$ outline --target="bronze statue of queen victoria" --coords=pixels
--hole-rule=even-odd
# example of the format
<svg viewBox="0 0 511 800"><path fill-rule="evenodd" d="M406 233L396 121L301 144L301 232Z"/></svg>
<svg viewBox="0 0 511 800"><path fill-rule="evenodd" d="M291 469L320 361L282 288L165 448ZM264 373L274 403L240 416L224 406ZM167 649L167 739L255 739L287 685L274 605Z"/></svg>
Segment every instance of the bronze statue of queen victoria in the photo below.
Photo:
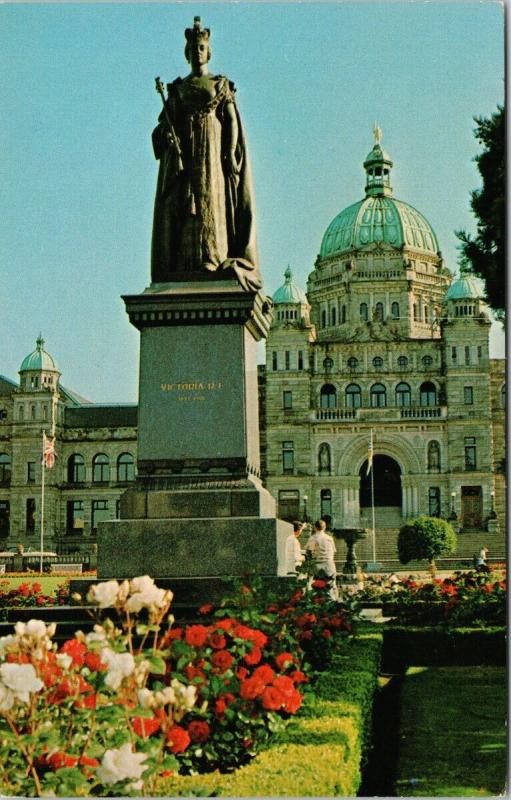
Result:
<svg viewBox="0 0 511 800"><path fill-rule="evenodd" d="M232 269L245 291L257 291L261 286L257 252L253 190L242 125L235 101L235 87L225 76L208 74L208 62L211 56L209 29L201 27L200 18L196 17L192 28L186 29L185 55L190 65L190 74L167 85L167 98L157 78L157 88L164 101L164 108L153 134L154 153L160 163L154 210L151 263L152 283L204 279L213 271L219 279L234 277Z"/></svg>

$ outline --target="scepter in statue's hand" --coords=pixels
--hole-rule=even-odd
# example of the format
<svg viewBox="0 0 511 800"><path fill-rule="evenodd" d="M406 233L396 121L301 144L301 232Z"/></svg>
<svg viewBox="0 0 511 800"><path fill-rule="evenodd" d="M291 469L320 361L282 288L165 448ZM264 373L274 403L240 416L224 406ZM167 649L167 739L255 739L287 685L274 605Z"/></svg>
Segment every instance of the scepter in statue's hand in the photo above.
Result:
<svg viewBox="0 0 511 800"><path fill-rule="evenodd" d="M167 103L167 99L164 91L165 87L159 76L155 78L156 90L162 99L164 112L166 121L169 128L169 134L170 132L169 140L175 148L178 159L178 170L183 170L182 153L180 143L172 123L171 117Z"/></svg>

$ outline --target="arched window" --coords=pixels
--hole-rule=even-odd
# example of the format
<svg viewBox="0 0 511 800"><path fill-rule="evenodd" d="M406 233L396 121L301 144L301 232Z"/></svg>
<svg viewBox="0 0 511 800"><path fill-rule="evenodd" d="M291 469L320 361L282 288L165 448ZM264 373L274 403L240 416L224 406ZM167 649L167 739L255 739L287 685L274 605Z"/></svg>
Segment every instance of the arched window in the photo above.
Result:
<svg viewBox="0 0 511 800"><path fill-rule="evenodd" d="M69 458L67 464L67 479L69 483L80 483L85 481L85 465L84 458L79 454L72 454Z"/></svg>
<svg viewBox="0 0 511 800"><path fill-rule="evenodd" d="M349 357L347 361L347 365L349 369L353 370L357 368L358 364L358 359L354 357Z"/></svg>
<svg viewBox="0 0 511 800"><path fill-rule="evenodd" d="M396 398L396 405L399 407L409 407L411 404L411 390L409 384L402 382L397 385L395 390Z"/></svg>
<svg viewBox="0 0 511 800"><path fill-rule="evenodd" d="M372 408L379 407L386 407L386 387L382 384L378 383L372 385L370 392L370 403Z"/></svg>
<svg viewBox="0 0 511 800"><path fill-rule="evenodd" d="M441 462L440 457L440 446L438 442L434 440L428 443L427 456L427 467L429 472L436 472L440 471Z"/></svg>
<svg viewBox="0 0 511 800"><path fill-rule="evenodd" d="M108 456L104 454L97 454L93 460L93 482L100 482L104 483L110 481L110 465Z"/></svg>
<svg viewBox="0 0 511 800"><path fill-rule="evenodd" d="M400 314L399 303L395 302L393 302L391 306L391 315L393 320L397 320L400 318Z"/></svg>
<svg viewBox="0 0 511 800"><path fill-rule="evenodd" d="M135 476L134 473L134 457L129 453L122 453L117 460L117 478L118 482L124 482L133 481Z"/></svg>
<svg viewBox="0 0 511 800"><path fill-rule="evenodd" d="M323 409L329 409L337 407L337 394L336 390L334 386L330 384L326 384L321 388L320 397L320 407Z"/></svg>
<svg viewBox="0 0 511 800"><path fill-rule="evenodd" d="M349 384L346 388L345 393L346 407L351 409L360 408L361 406L361 389L359 385L355 384Z"/></svg>
<svg viewBox="0 0 511 800"><path fill-rule="evenodd" d="M319 474L331 474L331 453L330 446L326 443L322 443L319 448L318 455L318 468Z"/></svg>
<svg viewBox="0 0 511 800"><path fill-rule="evenodd" d="M362 321L367 321L368 319L368 307L367 303L361 303L360 306L360 317Z"/></svg>
<svg viewBox="0 0 511 800"><path fill-rule="evenodd" d="M433 363L433 359L431 356L427 355L422 358L422 363L425 368L427 368L431 367Z"/></svg>
<svg viewBox="0 0 511 800"><path fill-rule="evenodd" d="M435 385L432 382L428 381L423 383L420 387L420 406L433 406L437 405L437 394Z"/></svg>
<svg viewBox="0 0 511 800"><path fill-rule="evenodd" d="M4 453L0 453L0 485L5 485L10 483L11 479L11 460L10 456Z"/></svg>
<svg viewBox="0 0 511 800"><path fill-rule="evenodd" d="M384 312L383 303L379 302L375 304L375 319L380 322L383 321L384 316Z"/></svg>
<svg viewBox="0 0 511 800"><path fill-rule="evenodd" d="M382 369L383 365L383 359L380 357L375 357L372 362L375 369Z"/></svg>
<svg viewBox="0 0 511 800"><path fill-rule="evenodd" d="M398 366L401 368L406 368L408 365L408 358L405 356L399 356L397 360Z"/></svg>

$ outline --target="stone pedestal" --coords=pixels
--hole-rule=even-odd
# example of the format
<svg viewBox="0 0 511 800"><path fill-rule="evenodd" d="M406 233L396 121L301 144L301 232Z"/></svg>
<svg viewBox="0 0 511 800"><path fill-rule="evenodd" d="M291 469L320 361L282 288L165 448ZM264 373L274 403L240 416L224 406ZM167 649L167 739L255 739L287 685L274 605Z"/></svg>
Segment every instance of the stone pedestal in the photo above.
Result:
<svg viewBox="0 0 511 800"><path fill-rule="evenodd" d="M249 570L276 576L284 539L293 530L289 524L275 519L275 500L260 483L258 396L256 343L268 333L271 322L271 302L260 292L244 292L236 280L211 280L153 285L142 294L124 297L130 321L141 333L139 393L137 482L120 500L120 520L101 523L98 530L98 577L128 577L145 573L158 577L237 575Z"/></svg>

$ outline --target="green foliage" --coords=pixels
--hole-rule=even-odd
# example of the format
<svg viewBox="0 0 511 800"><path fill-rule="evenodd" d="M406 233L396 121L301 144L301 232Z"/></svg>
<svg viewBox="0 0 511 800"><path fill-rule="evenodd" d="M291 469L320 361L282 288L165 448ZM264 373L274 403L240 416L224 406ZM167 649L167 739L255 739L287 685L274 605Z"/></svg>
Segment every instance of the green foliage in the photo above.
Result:
<svg viewBox="0 0 511 800"><path fill-rule="evenodd" d="M457 543L455 531L447 521L434 517L422 516L406 523L400 530L398 537L398 552L401 563L405 564L413 560L427 559L431 564L438 557L455 551Z"/></svg>
<svg viewBox="0 0 511 800"><path fill-rule="evenodd" d="M456 233L461 242L462 265L484 280L488 302L500 318L504 317L505 305L505 286L506 176L505 165L506 141L504 108L499 106L497 111L487 118L482 117L474 118L477 126L474 132L476 138L483 146L482 152L475 158L483 183L482 188L471 192L471 207L477 221L477 233L474 239L463 230Z"/></svg>
<svg viewBox="0 0 511 800"><path fill-rule="evenodd" d="M314 697L307 702L303 713L292 719L274 746L261 753L249 764L228 775L216 773L200 776L175 776L159 783L157 792L169 796L197 796L206 794L236 797L336 796L347 797L356 795L361 782L361 765L369 736L372 704L380 661L382 641L381 633L375 633L345 642L341 654L333 657L331 669L319 675L313 687Z"/></svg>
<svg viewBox="0 0 511 800"><path fill-rule="evenodd" d="M383 660L385 671L398 672L409 665L418 664L433 666L455 665L459 666L474 665L504 665L506 661L506 629L503 625L487 628L449 628L400 625L393 624L385 626L384 635Z"/></svg>

